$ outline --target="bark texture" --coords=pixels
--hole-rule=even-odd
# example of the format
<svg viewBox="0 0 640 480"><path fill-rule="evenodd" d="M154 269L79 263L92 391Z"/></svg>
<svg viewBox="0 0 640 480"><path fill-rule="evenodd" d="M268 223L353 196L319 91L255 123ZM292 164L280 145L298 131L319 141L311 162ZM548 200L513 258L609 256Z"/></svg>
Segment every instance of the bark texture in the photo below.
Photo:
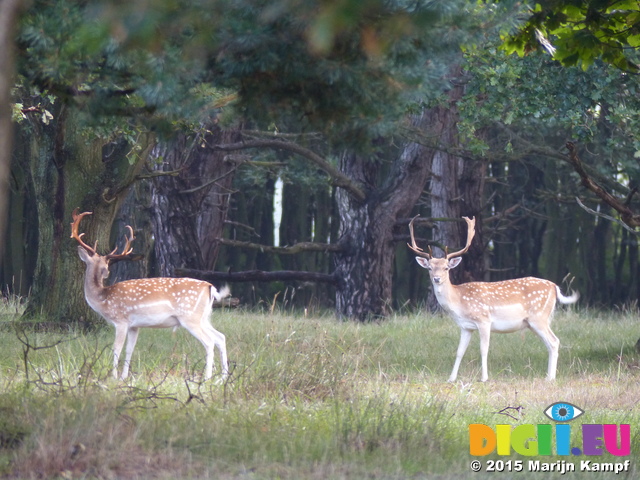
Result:
<svg viewBox="0 0 640 480"><path fill-rule="evenodd" d="M133 180L139 172L148 152L143 146L150 144L150 138L141 138L142 154L132 164L126 154L129 150L123 143L107 148L98 139L88 142L76 120L73 109L62 105L54 110L54 121L47 125L41 123L38 118L30 118L30 132L23 137L22 161L27 165L34 194L38 236L37 251L31 253L37 257L31 295L25 317L43 316L50 321L82 322L88 325L101 321L85 302L83 290L84 266L78 257L76 242L70 239L71 212L77 207L94 214L82 221L80 229L85 235L86 242L91 244L98 241L98 252L105 253L111 250L110 234L115 215Z"/></svg>
<svg viewBox="0 0 640 480"><path fill-rule="evenodd" d="M361 202L343 190L338 190L336 197L340 219L339 243L344 249L335 255L335 273L338 283L336 294L336 308L338 317L365 321L389 315L392 299L392 282L395 254L394 234L397 220L407 217L421 195L430 174L432 151L417 143L409 143L389 170L383 171L383 163L351 153L346 153L342 156L340 165L341 171L358 182L367 193L365 201ZM411 119L415 127L423 126L423 122L428 121L428 111Z"/></svg>
<svg viewBox="0 0 640 480"><path fill-rule="evenodd" d="M4 235L8 211L9 177L13 137L13 129L11 115L11 90L13 86L14 64L14 29L18 22L18 15L23 3L19 0L1 0L0 5L0 261L4 251Z"/></svg>
<svg viewBox="0 0 640 480"><path fill-rule="evenodd" d="M152 154L156 164L155 173L165 173L153 179L151 198L155 261L158 276L174 276L176 268L188 268L200 270L214 270L220 245L217 239L221 237L229 205L229 200L235 167L235 163L228 160L225 153L213 148L216 144L234 141L237 133L215 129L203 135L191 136L180 135L170 142L157 145Z"/></svg>
<svg viewBox="0 0 640 480"><path fill-rule="evenodd" d="M438 139L433 151L432 174L430 185L430 198L431 218L443 220L437 221L433 236L434 243L447 247L452 251L458 249L466 243L467 227L461 216L476 217L476 236L460 267L450 271L451 279L454 284L476 280L480 281L484 279L485 271L483 256L482 220L481 213L483 205L482 201L487 163L462 157L455 153L459 146L459 141L457 128L458 116L457 103L464 93L464 83L454 81L453 86L448 93L448 104L432 108L428 113L429 118L424 124L430 137ZM462 72L457 66L454 70L454 78L459 77ZM429 303L435 305L435 299L431 298ZM439 257L445 253L438 252Z"/></svg>

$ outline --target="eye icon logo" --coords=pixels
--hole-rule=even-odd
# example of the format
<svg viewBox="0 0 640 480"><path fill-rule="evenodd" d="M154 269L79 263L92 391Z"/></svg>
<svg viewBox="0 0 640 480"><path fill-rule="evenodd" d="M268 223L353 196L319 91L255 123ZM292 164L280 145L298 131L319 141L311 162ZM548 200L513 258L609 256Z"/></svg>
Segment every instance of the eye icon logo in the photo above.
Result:
<svg viewBox="0 0 640 480"><path fill-rule="evenodd" d="M574 405L567 402L557 402L547 407L544 411L545 415L551 419L557 422L566 422L571 421L577 418L582 415L584 411Z"/></svg>

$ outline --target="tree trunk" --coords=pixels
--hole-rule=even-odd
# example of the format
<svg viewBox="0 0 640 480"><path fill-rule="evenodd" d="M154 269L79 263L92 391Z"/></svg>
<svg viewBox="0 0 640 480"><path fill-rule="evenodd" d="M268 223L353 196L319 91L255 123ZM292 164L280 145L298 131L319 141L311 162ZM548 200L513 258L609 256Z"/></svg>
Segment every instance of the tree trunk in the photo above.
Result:
<svg viewBox="0 0 640 480"><path fill-rule="evenodd" d="M151 182L147 180L142 180L135 183L124 200L115 220L112 228L111 243L118 247L118 252L124 247L125 239L124 234L127 224L134 229L135 240L132 244L133 254L137 257L136 261L126 261L118 262L110 267L110 284L125 280L156 276L154 254L154 237L152 225L152 214L154 207L151 202Z"/></svg>
<svg viewBox="0 0 640 480"><path fill-rule="evenodd" d="M43 125L36 117L30 119L32 131L23 137L35 199L38 234L37 252L30 252L37 257L31 296L24 317L44 316L48 321L83 322L94 323L99 321L97 314L91 311L85 301L83 291L84 265L78 258L76 242L69 238L70 232L71 213L76 206L85 211L92 211L93 215L82 222L81 231L85 232L87 244L98 241L98 251L105 253L109 250L111 227L116 213L129 185L139 170L146 157L147 152L144 148L138 160L132 166L125 154L129 150L121 144L117 151L103 150L103 144L98 140L88 142L81 129L75 122L75 114L73 110L62 105L52 110L55 119L48 125Z"/></svg>
<svg viewBox="0 0 640 480"><path fill-rule="evenodd" d="M33 200L32 186L29 180L28 172L25 168L22 149L15 148L13 152L11 171L11 187L8 201L7 232L4 238L5 244L5 249L0 272L0 285L12 294L26 299L30 292L31 284L35 269L38 239L37 238L37 222L34 214L36 210ZM19 128L16 132L19 138Z"/></svg>
<svg viewBox="0 0 640 480"><path fill-rule="evenodd" d="M15 27L18 23L18 15L23 3L18 0L1 0L0 5L0 262L3 256L4 248L5 228L8 209L9 185L9 177L13 136L13 128L11 114L11 90L13 86L14 66L14 55Z"/></svg>
<svg viewBox="0 0 640 480"><path fill-rule="evenodd" d="M457 125L459 117L457 107L457 103L465 92L463 82L456 82L448 94L448 105L434 107L430 112L430 120L427 126L429 135L438 139L438 146L434 150L432 165L432 176L430 184L431 216L435 219L450 219L454 221L440 221L434 232L434 241L453 251L466 244L467 227L465 222L461 220L461 216L476 217L476 236L460 267L451 271L451 279L454 284L476 280L481 281L485 278L484 250L482 232L482 218L481 214L486 164L482 162L463 158L450 152L459 147ZM453 71L454 78L461 75L463 69L456 67ZM431 298L430 303L436 301Z"/></svg>
<svg viewBox="0 0 640 480"><path fill-rule="evenodd" d="M286 182L283 187L282 198L282 220L280 228L280 245L294 245L302 242L331 243L331 220L335 215L331 189L311 186L307 183ZM326 252L306 252L301 255L280 255L278 259L280 266L283 270L318 272L328 273L332 271L333 267L330 257ZM331 296L335 297L333 286L325 283L299 282L293 285L286 285L294 294L289 302L298 307L308 307L313 299L322 299L327 306L332 305ZM322 171L317 173L322 179Z"/></svg>
<svg viewBox="0 0 640 480"><path fill-rule="evenodd" d="M409 143L387 173L381 171L382 162L365 159L352 153L346 153L341 157L340 170L365 188L367 192L365 202L358 201L341 189L337 191L336 198L340 220L339 243L344 247L344 251L335 255L335 273L338 283L336 294L336 311L339 317L363 321L372 320L389 314L392 300L392 283L395 254L395 227L398 220L407 217L421 195L430 173L432 151L421 145ZM427 111L411 119L415 126L423 126L429 117ZM377 189L371 188L381 175L385 178Z"/></svg>
<svg viewBox="0 0 640 480"><path fill-rule="evenodd" d="M215 128L207 134L188 137L182 134L169 143L158 144L151 155L158 160L155 172L175 172L175 174L154 177L152 190L154 250L157 264L157 273L161 276L175 276L175 268L188 268L200 270L213 270L218 256L219 244L227 214L235 165L226 159L226 153L211 148L214 144L233 142L238 134L234 131L225 131Z"/></svg>
<svg viewBox="0 0 640 480"><path fill-rule="evenodd" d="M340 216L340 225L339 242L345 251L336 254L334 258L336 263L335 272L338 282L336 294L336 313L341 317L363 321L386 315L391 297L391 269L385 260L393 249L392 234L395 217L379 215L379 203L368 199L363 203L356 200L340 189L337 194L338 209ZM376 167L375 162L370 162L353 153L344 153L341 159L340 170L354 180L363 184L368 184L367 175L371 175Z"/></svg>

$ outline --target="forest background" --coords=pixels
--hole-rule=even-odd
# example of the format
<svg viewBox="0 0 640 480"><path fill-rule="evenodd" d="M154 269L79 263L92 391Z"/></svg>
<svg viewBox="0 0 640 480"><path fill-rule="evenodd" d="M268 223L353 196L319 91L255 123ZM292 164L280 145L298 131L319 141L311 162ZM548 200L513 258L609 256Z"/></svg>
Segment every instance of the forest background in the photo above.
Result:
<svg viewBox="0 0 640 480"><path fill-rule="evenodd" d="M417 306L433 306L427 273L419 269L407 247L409 219L419 213L418 236L422 248L464 245L463 215L477 217L477 237L453 281L494 280L534 275L560 283L569 277L587 305L607 307L636 304L640 294L636 192L640 177L640 106L637 69L640 15L637 2L425 2L336 0L228 1L221 0L128 2L2 1L4 47L0 63L13 77L3 74L0 134L4 160L6 229L0 278L6 292L30 299L24 317L43 314L51 321L97 323L82 294L83 267L68 234L72 210L77 207L94 213L84 226L87 238L106 253L122 238L127 224L135 228L137 261L119 263L111 281L137 277L188 275L230 285L243 304L268 306L278 301L296 308L333 309L338 317L365 321Z"/></svg>

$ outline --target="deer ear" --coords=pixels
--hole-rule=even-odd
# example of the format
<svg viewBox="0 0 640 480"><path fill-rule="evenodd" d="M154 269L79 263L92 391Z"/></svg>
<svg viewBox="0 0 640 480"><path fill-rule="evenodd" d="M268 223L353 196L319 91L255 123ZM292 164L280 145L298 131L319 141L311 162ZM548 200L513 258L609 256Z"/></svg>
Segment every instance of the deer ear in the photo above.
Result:
<svg viewBox="0 0 640 480"><path fill-rule="evenodd" d="M91 256L82 246L78 246L77 248L80 259L84 262L87 263L91 257Z"/></svg>
<svg viewBox="0 0 640 480"><path fill-rule="evenodd" d="M422 267L428 269L430 269L430 265L428 259L421 257L415 256L417 257L415 257L418 264Z"/></svg>
<svg viewBox="0 0 640 480"><path fill-rule="evenodd" d="M458 266L460 263L462 259L462 257L455 257L448 260L448 265L450 269L452 269Z"/></svg>
<svg viewBox="0 0 640 480"><path fill-rule="evenodd" d="M459 265L462 260L462 257L455 257L450 259L449 260L449 268L455 268Z"/></svg>

